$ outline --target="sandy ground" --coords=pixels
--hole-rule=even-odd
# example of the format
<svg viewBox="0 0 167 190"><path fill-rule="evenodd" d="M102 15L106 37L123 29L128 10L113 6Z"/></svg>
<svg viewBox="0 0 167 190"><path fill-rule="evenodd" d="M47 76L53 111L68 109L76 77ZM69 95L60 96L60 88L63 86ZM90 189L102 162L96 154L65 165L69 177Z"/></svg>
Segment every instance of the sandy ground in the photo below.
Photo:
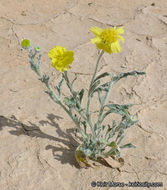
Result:
<svg viewBox="0 0 167 190"><path fill-rule="evenodd" d="M0 0L0 190L83 190L98 189L111 190L111 187L91 188L91 181L97 181L132 182L136 181L143 182L163 182L163 187L149 189L167 189L167 74L167 0L161 0L48 0ZM48 95L44 93L46 89L28 65L26 52L21 49L20 44L21 40L25 38L30 39L33 45L41 45L43 52L43 71L52 74L53 82L57 83L60 79L60 74L51 67L49 59L47 55L48 51L56 45L64 46L75 51L75 60L69 73L72 79L74 73L79 73L79 79L76 83L76 87L87 89L97 58L97 48L89 41L93 36L88 29L93 26L105 27L114 25L123 25L125 29L123 50L120 54L104 55L99 71L122 72L136 70L145 71L148 75L137 78L128 78L123 80L114 87L109 102L122 104L131 103L136 103L131 112L136 113L140 122L129 130L125 141L134 143L137 147L136 149L123 149L122 156L125 160L125 165L119 170L104 167L84 169L79 168L74 156L75 147L71 135L75 126L61 108L52 102ZM94 111L98 110L96 102L91 106ZM131 188L126 187L117 189L148 189L146 188Z"/></svg>

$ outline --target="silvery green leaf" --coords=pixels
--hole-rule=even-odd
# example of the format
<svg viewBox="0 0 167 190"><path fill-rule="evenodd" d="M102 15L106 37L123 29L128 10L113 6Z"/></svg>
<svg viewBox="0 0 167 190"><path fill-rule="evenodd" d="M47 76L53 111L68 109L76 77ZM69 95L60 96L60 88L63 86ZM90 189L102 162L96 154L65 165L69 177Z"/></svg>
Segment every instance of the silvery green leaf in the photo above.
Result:
<svg viewBox="0 0 167 190"><path fill-rule="evenodd" d="M73 99L70 99L66 97L64 99L65 104L70 107L73 106L74 106L75 103Z"/></svg>
<svg viewBox="0 0 167 190"><path fill-rule="evenodd" d="M42 78L40 79L38 79L45 83L49 83L48 82L50 78L49 75L44 74Z"/></svg>
<svg viewBox="0 0 167 190"><path fill-rule="evenodd" d="M97 124L95 124L94 127L94 131L98 130L97 129Z"/></svg>
<svg viewBox="0 0 167 190"><path fill-rule="evenodd" d="M32 70L36 71L36 66L35 68L34 62L33 64L30 60L30 66Z"/></svg>
<svg viewBox="0 0 167 190"><path fill-rule="evenodd" d="M116 126L116 121L114 120L112 120L112 128L115 128Z"/></svg>
<svg viewBox="0 0 167 190"><path fill-rule="evenodd" d="M108 128L106 132L105 137L107 140L107 137L112 129L110 125L108 123Z"/></svg>
<svg viewBox="0 0 167 190"><path fill-rule="evenodd" d="M85 121L81 121L82 125L83 123L84 129L85 134L86 132L86 122Z"/></svg>
<svg viewBox="0 0 167 190"><path fill-rule="evenodd" d="M94 83L93 84L90 89L89 94L89 95L93 95L94 91L99 84L100 84L100 80L98 80Z"/></svg>
<svg viewBox="0 0 167 190"><path fill-rule="evenodd" d="M77 78L77 74L75 74L75 77L71 83L72 86L73 84Z"/></svg>
<svg viewBox="0 0 167 190"><path fill-rule="evenodd" d="M57 86L54 87L58 92L60 96L60 90Z"/></svg>
<svg viewBox="0 0 167 190"><path fill-rule="evenodd" d="M75 108L77 112L80 112L80 106L78 102L75 100L77 99L74 100L75 104Z"/></svg>
<svg viewBox="0 0 167 190"><path fill-rule="evenodd" d="M128 120L127 125L127 127L129 127L137 123L139 121L137 120L134 121Z"/></svg>
<svg viewBox="0 0 167 190"><path fill-rule="evenodd" d="M80 104L82 101L82 100L84 93L84 89L82 89L79 93L79 98Z"/></svg>
<svg viewBox="0 0 167 190"><path fill-rule="evenodd" d="M98 98L101 105L103 101L103 97L101 95L101 91L99 90L97 90L98 94Z"/></svg>
<svg viewBox="0 0 167 190"><path fill-rule="evenodd" d="M117 148L117 147L116 143L113 141L107 145L111 147L115 149Z"/></svg>
<svg viewBox="0 0 167 190"><path fill-rule="evenodd" d="M114 109L110 109L110 110L105 112L103 115L103 119L102 119L103 121L105 117L111 113L114 113L119 114L123 116L123 115L127 114L125 111L121 110Z"/></svg>
<svg viewBox="0 0 167 190"><path fill-rule="evenodd" d="M102 127L98 129L100 131L98 133L100 137L102 137L104 133L105 125L102 126Z"/></svg>
<svg viewBox="0 0 167 190"><path fill-rule="evenodd" d="M47 93L51 98L52 99L57 103L58 103L58 100L54 98L56 97L54 96L53 92L47 91L44 92Z"/></svg>
<svg viewBox="0 0 167 190"><path fill-rule="evenodd" d="M137 123L139 121L137 120L132 120L130 115L128 114L126 115L124 115L120 124L122 126L124 127L122 128L128 128L133 125Z"/></svg>
<svg viewBox="0 0 167 190"><path fill-rule="evenodd" d="M113 129L111 133L109 135L108 140L112 138L115 134L115 130Z"/></svg>
<svg viewBox="0 0 167 190"><path fill-rule="evenodd" d="M113 141L109 144L107 145L111 147L112 147L106 154L105 152L105 156L112 156L110 155L120 156L120 149L114 141Z"/></svg>
<svg viewBox="0 0 167 190"><path fill-rule="evenodd" d="M80 124L81 118L79 117L78 119L78 117L75 113L74 117L75 121Z"/></svg>
<svg viewBox="0 0 167 190"><path fill-rule="evenodd" d="M133 71L131 72L121 73L118 75L113 77L112 79L113 81L117 81L128 76L132 76L141 75L147 74L145 72Z"/></svg>
<svg viewBox="0 0 167 190"><path fill-rule="evenodd" d="M114 119L112 122L112 128L111 132L108 136L107 140L111 139L115 134L116 128L116 123Z"/></svg>
<svg viewBox="0 0 167 190"><path fill-rule="evenodd" d="M58 87L60 88L58 89L61 89L64 79L63 77L59 83Z"/></svg>
<svg viewBox="0 0 167 190"><path fill-rule="evenodd" d="M109 104L104 106L109 108L109 110L104 113L103 116L102 121L103 121L105 117L111 113L115 113L121 115L121 116L125 116L129 115L127 111L126 110L132 106L134 105L132 104L123 105L115 104Z"/></svg>
<svg viewBox="0 0 167 190"><path fill-rule="evenodd" d="M118 139L123 135L124 131L122 128L118 133L117 137L116 138L116 143Z"/></svg>
<svg viewBox="0 0 167 190"><path fill-rule="evenodd" d="M125 136L123 135L122 135L117 143L119 145L122 141Z"/></svg>
<svg viewBox="0 0 167 190"><path fill-rule="evenodd" d="M41 62L42 54L39 54L38 59L37 57L39 68L42 64L42 60Z"/></svg>
<svg viewBox="0 0 167 190"><path fill-rule="evenodd" d="M103 139L100 140L105 144L107 144L107 140L103 138Z"/></svg>
<svg viewBox="0 0 167 190"><path fill-rule="evenodd" d="M91 156L92 152L90 149L85 149L84 152L86 155L87 156Z"/></svg>
<svg viewBox="0 0 167 190"><path fill-rule="evenodd" d="M116 109L121 110L128 109L134 105L135 104L127 104L123 105L115 104L109 104L105 106L108 107L111 109Z"/></svg>
<svg viewBox="0 0 167 190"><path fill-rule="evenodd" d="M107 157L113 155L113 156L116 155L117 150L114 148L112 148L107 152L103 154Z"/></svg>
<svg viewBox="0 0 167 190"><path fill-rule="evenodd" d="M108 81L107 83L103 83L105 84L99 86L99 87L94 90L94 92L101 91L108 91L109 87L109 83L110 84Z"/></svg>
<svg viewBox="0 0 167 190"><path fill-rule="evenodd" d="M110 75L110 73L106 72L105 72L101 74L95 78L94 82L102 78Z"/></svg>
<svg viewBox="0 0 167 190"><path fill-rule="evenodd" d="M105 125L103 125L102 128L103 132L105 128Z"/></svg>
<svg viewBox="0 0 167 190"><path fill-rule="evenodd" d="M121 150L123 148L136 148L136 146L130 143L129 143L127 144L126 144L122 146L120 146Z"/></svg>
<svg viewBox="0 0 167 190"><path fill-rule="evenodd" d="M55 87L57 90L59 94L60 97L61 94L62 86L64 79L65 78L62 78L58 85L58 88L56 85Z"/></svg>
<svg viewBox="0 0 167 190"><path fill-rule="evenodd" d="M96 127L97 128L96 133L97 137L101 136L100 135L101 129Z"/></svg>

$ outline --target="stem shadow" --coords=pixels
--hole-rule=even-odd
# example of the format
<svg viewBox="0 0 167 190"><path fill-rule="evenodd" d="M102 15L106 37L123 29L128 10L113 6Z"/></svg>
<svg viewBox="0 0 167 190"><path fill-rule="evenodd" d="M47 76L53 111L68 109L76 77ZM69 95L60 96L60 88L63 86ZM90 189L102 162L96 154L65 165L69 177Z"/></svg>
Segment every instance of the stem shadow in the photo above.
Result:
<svg viewBox="0 0 167 190"><path fill-rule="evenodd" d="M48 145L44 148L47 150L52 150L52 153L55 159L59 160L62 164L66 164L67 163L73 166L78 168L79 166L75 158L75 150L79 143L74 139L72 135L76 132L76 128L72 128L66 129L65 133L64 131L63 131L55 120L63 119L62 117L52 114L48 114L47 116L47 120L41 120L40 119L39 124L43 126L46 124L48 124L56 128L56 133L58 134L58 138L51 135L45 133L35 124L29 121L28 120L28 125L23 123L20 121L13 115L9 118L0 115L0 132L5 127L11 127L12 129L9 133L16 136L25 135L31 137L37 137L39 138L52 140L58 142L59 142L58 146ZM62 156L55 153L58 152L62 152Z"/></svg>

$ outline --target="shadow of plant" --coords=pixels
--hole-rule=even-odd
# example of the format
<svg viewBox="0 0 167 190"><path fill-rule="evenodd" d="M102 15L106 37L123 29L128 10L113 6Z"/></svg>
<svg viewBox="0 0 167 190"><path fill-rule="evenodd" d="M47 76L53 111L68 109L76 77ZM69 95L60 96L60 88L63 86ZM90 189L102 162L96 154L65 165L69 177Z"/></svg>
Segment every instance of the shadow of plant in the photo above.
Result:
<svg viewBox="0 0 167 190"><path fill-rule="evenodd" d="M55 121L55 119L59 120L63 118L52 114L48 114L47 119L48 120L43 120L39 121L40 125L44 126L42 125L48 124L56 128L56 131L59 137L55 137L51 135L49 135L41 131L41 129L35 124L29 121L29 125L25 124L21 122L13 115L9 118L0 115L0 130L1 130L5 127L10 127L14 129L14 130L9 131L10 134L19 136L22 135L26 135L31 137L35 137L47 139L55 141L59 143L57 147L50 145L45 146L48 151L50 148L55 159L59 160L63 164L68 163L78 168L79 167L75 159L74 153L76 148L79 144L73 137L72 134L74 134L76 130L76 128L72 128L68 129L64 132ZM56 154L56 152L62 152L61 156ZM61 145L65 145L65 147L63 146Z"/></svg>

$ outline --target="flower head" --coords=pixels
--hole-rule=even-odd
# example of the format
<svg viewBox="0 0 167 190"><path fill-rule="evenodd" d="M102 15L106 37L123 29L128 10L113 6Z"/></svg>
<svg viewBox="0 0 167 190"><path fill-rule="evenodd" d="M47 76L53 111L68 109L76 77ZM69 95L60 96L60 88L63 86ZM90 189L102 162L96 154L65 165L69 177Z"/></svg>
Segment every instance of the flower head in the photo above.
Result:
<svg viewBox="0 0 167 190"><path fill-rule="evenodd" d="M69 69L69 65L71 64L74 59L73 56L74 56L74 52L73 51L69 51L65 48L60 46L56 46L52 49L51 49L49 53L48 54L48 55L50 58L52 62L52 66L57 69L57 70L61 72L65 71Z"/></svg>
<svg viewBox="0 0 167 190"><path fill-rule="evenodd" d="M132 121L135 121L135 116L133 115L131 115L130 118Z"/></svg>
<svg viewBox="0 0 167 190"><path fill-rule="evenodd" d="M30 46L31 45L30 40L26 39L24 39L21 43L21 44L24 49L28 49Z"/></svg>
<svg viewBox="0 0 167 190"><path fill-rule="evenodd" d="M105 51L110 54L113 53L119 53L121 50L120 43L119 45L119 40L120 38L123 43L124 41L124 39L120 34L124 33L124 31L123 27L116 29L116 27L104 29L97 27L92 27L91 30L96 36L95 38L91 39L91 42L95 44L96 44L97 48Z"/></svg>
<svg viewBox="0 0 167 190"><path fill-rule="evenodd" d="M40 46L36 46L35 49L35 50L38 54L41 50L41 47Z"/></svg>

